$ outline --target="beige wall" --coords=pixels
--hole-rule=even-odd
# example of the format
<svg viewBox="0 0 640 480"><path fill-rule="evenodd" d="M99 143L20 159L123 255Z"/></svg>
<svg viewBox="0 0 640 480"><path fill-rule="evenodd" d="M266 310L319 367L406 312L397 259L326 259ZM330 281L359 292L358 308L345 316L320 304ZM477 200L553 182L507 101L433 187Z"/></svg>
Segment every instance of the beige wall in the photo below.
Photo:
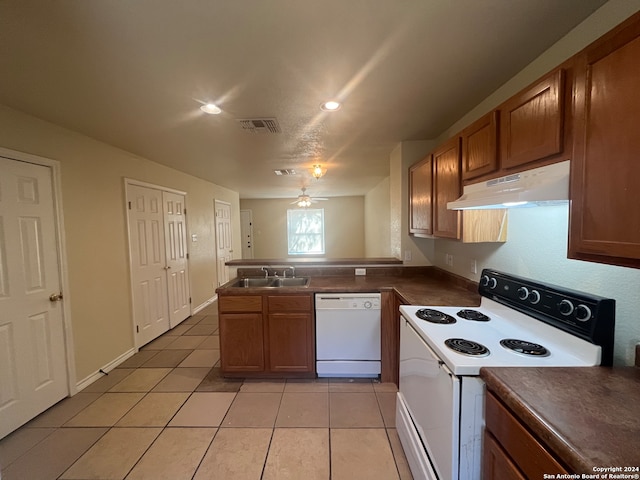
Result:
<svg viewBox="0 0 640 480"><path fill-rule="evenodd" d="M365 257L391 257L390 200L390 178L387 177L365 195L364 214L365 236Z"/></svg>
<svg viewBox="0 0 640 480"><path fill-rule="evenodd" d="M187 192L189 234L197 233L198 243L189 242L192 307L198 306L215 296L216 274L213 203L215 198L231 203L233 216L239 220L239 201L237 193L139 157L84 136L4 107L0 105L0 146L56 160L61 164L62 199L70 291L65 292L65 301L70 303L75 353L77 381L82 380L134 347L129 271L124 182L125 177ZM239 222L234 222L234 250L240 252Z"/></svg>
<svg viewBox="0 0 640 480"><path fill-rule="evenodd" d="M364 197L358 195L352 197L333 197L328 200L314 204L314 208L324 208L326 257L331 258L365 257L364 240ZM288 258L287 247L287 209L298 207L291 205L292 199L242 199L240 203L240 208L252 211L254 258Z"/></svg>

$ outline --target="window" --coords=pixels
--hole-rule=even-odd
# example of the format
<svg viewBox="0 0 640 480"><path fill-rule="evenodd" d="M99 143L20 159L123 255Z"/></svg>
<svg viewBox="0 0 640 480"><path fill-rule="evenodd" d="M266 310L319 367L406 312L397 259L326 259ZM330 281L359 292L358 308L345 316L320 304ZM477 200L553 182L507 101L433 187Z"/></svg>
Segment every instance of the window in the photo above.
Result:
<svg viewBox="0 0 640 480"><path fill-rule="evenodd" d="M324 209L288 209L287 215L288 255L315 254L325 254L324 237Z"/></svg>

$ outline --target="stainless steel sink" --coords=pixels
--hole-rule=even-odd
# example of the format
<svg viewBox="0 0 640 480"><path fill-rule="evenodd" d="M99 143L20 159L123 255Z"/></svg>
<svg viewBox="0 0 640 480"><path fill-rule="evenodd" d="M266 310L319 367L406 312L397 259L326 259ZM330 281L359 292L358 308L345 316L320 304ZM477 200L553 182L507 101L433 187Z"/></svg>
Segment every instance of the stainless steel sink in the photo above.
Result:
<svg viewBox="0 0 640 480"><path fill-rule="evenodd" d="M309 283L309 277L295 277L291 278L279 277L273 280L272 286L277 287L291 287L295 286L302 287L307 287Z"/></svg>
<svg viewBox="0 0 640 480"><path fill-rule="evenodd" d="M247 277L238 280L230 285L230 287L239 288L269 288L292 287L307 287L309 284L309 277L296 277L292 278L278 277Z"/></svg>
<svg viewBox="0 0 640 480"><path fill-rule="evenodd" d="M273 279L269 278L243 278L231 284L231 287L242 287L246 288L253 287L265 287L269 286Z"/></svg>

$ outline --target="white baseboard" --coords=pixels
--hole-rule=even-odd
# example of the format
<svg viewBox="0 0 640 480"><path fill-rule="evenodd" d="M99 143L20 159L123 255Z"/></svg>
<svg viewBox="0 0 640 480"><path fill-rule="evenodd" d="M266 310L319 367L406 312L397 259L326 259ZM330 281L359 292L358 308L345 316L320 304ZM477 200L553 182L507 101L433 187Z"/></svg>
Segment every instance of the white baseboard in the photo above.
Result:
<svg viewBox="0 0 640 480"><path fill-rule="evenodd" d="M105 373L108 373L133 355L138 351L134 348L132 348L115 359L107 364L97 371L91 374L76 384L77 392L82 390L97 380L103 377Z"/></svg>
<svg viewBox="0 0 640 480"><path fill-rule="evenodd" d="M217 294L212 297L193 309L193 313L191 314L196 314L217 300L218 296Z"/></svg>

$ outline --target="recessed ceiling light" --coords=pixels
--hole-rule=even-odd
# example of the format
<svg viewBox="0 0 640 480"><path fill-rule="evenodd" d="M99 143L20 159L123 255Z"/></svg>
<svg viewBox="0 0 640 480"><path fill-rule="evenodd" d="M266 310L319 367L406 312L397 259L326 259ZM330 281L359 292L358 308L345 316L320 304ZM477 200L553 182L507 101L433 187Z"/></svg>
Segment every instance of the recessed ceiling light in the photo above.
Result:
<svg viewBox="0 0 640 480"><path fill-rule="evenodd" d="M222 111L217 105L210 103L203 105L200 108L202 111L208 114L220 114Z"/></svg>
<svg viewBox="0 0 640 480"><path fill-rule="evenodd" d="M321 109L325 111L335 111L339 109L340 109L341 105L339 102L335 101L327 101L321 105Z"/></svg>

